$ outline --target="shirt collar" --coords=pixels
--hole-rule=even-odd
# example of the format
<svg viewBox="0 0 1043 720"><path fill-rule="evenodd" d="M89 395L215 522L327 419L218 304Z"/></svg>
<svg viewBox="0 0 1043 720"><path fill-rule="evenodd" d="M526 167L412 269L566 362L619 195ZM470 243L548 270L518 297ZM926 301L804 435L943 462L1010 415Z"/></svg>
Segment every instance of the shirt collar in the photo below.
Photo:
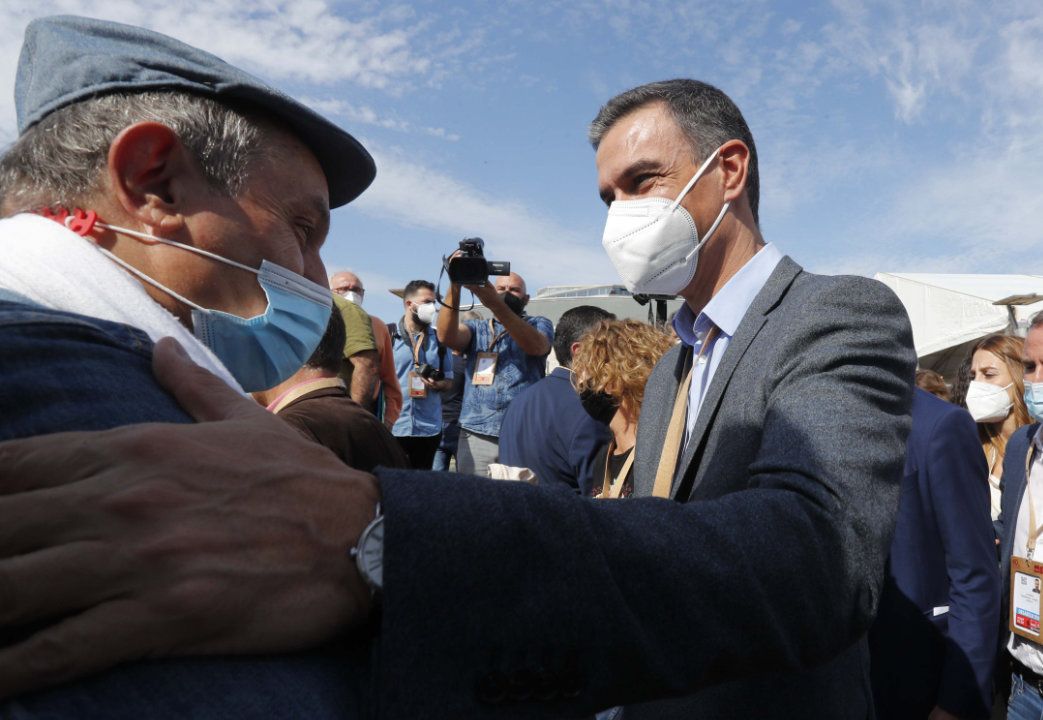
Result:
<svg viewBox="0 0 1043 720"><path fill-rule="evenodd" d="M700 339L712 324L718 327L722 335L733 336L752 303L784 256L773 243L768 243L749 260L710 300L696 318L688 304L683 304L674 319L674 330L684 343L693 346L699 343Z"/></svg>

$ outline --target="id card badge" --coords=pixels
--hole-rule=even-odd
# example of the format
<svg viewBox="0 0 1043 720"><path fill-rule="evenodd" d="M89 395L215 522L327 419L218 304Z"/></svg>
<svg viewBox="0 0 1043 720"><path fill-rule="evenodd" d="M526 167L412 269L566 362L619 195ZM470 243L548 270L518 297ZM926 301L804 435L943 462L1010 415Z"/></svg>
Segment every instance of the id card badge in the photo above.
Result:
<svg viewBox="0 0 1043 720"><path fill-rule="evenodd" d="M485 386L492 385L495 377L497 362L497 354L490 352L481 352L477 354L475 368L472 377L472 384Z"/></svg>
<svg viewBox="0 0 1043 720"><path fill-rule="evenodd" d="M1043 582L1043 562L1014 556L1011 560L1011 602L1009 628L1013 633L1036 643L1041 643L1040 621L1041 599L1041 582Z"/></svg>
<svg viewBox="0 0 1043 720"><path fill-rule="evenodd" d="M413 372L409 372L408 377L409 396L412 398L427 398L427 388L420 376Z"/></svg>

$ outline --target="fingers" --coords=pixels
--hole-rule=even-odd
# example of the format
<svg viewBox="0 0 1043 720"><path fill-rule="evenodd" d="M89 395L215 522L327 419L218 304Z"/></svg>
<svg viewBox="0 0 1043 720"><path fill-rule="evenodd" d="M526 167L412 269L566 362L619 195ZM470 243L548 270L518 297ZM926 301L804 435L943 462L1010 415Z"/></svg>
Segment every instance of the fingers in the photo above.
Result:
<svg viewBox="0 0 1043 720"><path fill-rule="evenodd" d="M207 370L195 364L174 339L167 337L156 343L153 354L153 371L158 381L198 423L268 414L258 404L241 395Z"/></svg>
<svg viewBox="0 0 1043 720"><path fill-rule="evenodd" d="M119 556L108 543L90 541L67 544L0 561L0 628L16 628L35 621L64 616L117 596L125 590L125 564L120 563Z"/></svg>
<svg viewBox="0 0 1043 720"><path fill-rule="evenodd" d="M77 432L43 435L0 443L0 495L11 495L23 492L73 483L93 475L104 463L105 458L96 449L96 440L106 434ZM0 513L5 523L11 515Z"/></svg>
<svg viewBox="0 0 1043 720"><path fill-rule="evenodd" d="M11 558L46 547L53 547L79 538L68 537L70 528L76 527L78 519L77 507L82 501L82 493L59 488L20 493L0 498L0 517L4 518L0 526L0 558ZM91 530L84 527L81 531L81 536L89 534Z"/></svg>
<svg viewBox="0 0 1043 720"><path fill-rule="evenodd" d="M150 621L150 613L143 605L127 600L115 600L102 604L41 631L19 644L0 650L0 699L58 684L75 678L100 672L123 662L143 658L149 651L149 647L162 643L152 631L156 623Z"/></svg>

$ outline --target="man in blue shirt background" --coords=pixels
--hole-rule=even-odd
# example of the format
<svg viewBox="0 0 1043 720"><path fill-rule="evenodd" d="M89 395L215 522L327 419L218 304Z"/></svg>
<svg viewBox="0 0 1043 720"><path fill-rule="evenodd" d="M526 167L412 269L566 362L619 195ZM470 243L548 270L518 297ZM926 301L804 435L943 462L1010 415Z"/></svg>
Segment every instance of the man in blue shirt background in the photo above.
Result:
<svg viewBox="0 0 1043 720"><path fill-rule="evenodd" d="M391 429L409 458L412 468L430 470L440 440L442 428L442 406L441 391L448 389L452 383L453 371L446 348L440 345L431 324L437 312L434 284L424 280L413 280L406 285L403 295L405 312L393 335L393 349L396 372L403 396L402 412Z"/></svg>
<svg viewBox="0 0 1043 720"><path fill-rule="evenodd" d="M464 392L461 412L457 467L463 474L488 475L488 464L497 462L500 427L506 407L521 391L544 377L546 358L550 351L554 336L552 323L547 317L525 315L524 308L529 299L524 279L516 273L496 278L495 284L467 287L492 315L493 319L459 322L460 285L452 283L445 299L446 309L438 317L438 338L449 348L465 353L467 360Z"/></svg>
<svg viewBox="0 0 1043 720"><path fill-rule="evenodd" d="M560 486L586 495L590 495L592 466L598 451L612 438L607 426L594 420L584 409L572 383L571 368L573 353L581 344L583 335L603 320L615 319L615 315L594 306L586 305L570 309L562 315L554 332L554 352L559 365L546 377L522 392L514 399L504 415L499 438L500 462L506 465L532 469L542 486Z"/></svg>

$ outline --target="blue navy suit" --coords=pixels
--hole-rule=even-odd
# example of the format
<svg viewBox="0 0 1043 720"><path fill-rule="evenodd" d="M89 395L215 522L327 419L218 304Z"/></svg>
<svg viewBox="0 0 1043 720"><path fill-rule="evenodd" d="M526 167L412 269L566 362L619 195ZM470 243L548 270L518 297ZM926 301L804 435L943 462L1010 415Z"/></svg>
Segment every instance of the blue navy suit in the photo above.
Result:
<svg viewBox="0 0 1043 720"><path fill-rule="evenodd" d="M594 459L611 438L608 427L594 420L583 408L571 383L570 370L559 366L549 375L519 394L508 407L501 426L499 448L499 461L506 465L529 468L535 473L542 486L566 486L585 495L590 495Z"/></svg>
<svg viewBox="0 0 1043 720"><path fill-rule="evenodd" d="M973 421L965 410L917 389L913 399L912 418L896 524L878 616L870 631L871 675L877 717L892 720L925 718L936 704L960 718L986 718L989 714L999 615L999 582L994 533L989 511L988 470Z"/></svg>

